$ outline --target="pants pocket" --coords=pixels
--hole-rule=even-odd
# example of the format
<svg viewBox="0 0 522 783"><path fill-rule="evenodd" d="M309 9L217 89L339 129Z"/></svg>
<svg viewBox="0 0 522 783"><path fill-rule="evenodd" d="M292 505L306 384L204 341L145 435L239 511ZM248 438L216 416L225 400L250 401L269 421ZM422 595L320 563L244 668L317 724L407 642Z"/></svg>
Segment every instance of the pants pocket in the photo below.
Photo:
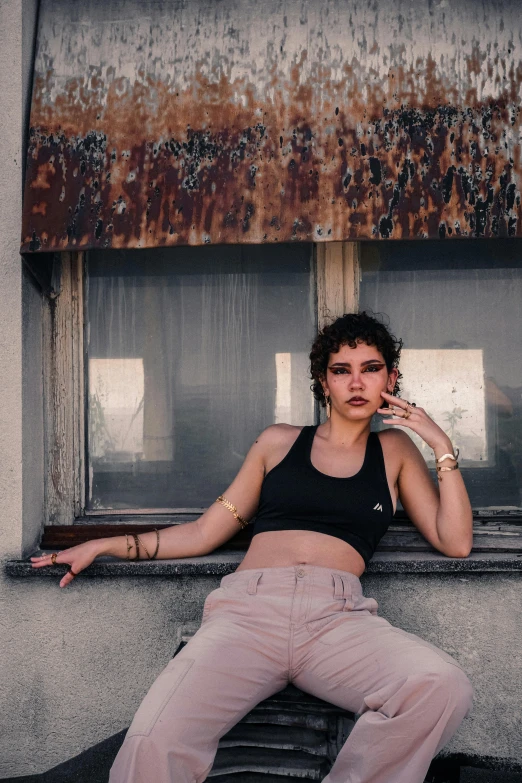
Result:
<svg viewBox="0 0 522 783"><path fill-rule="evenodd" d="M310 621L306 623L306 627L309 633L312 635L316 634L318 632L333 619L339 614L335 613L315 620Z"/></svg>
<svg viewBox="0 0 522 783"><path fill-rule="evenodd" d="M180 659L176 656L159 675L152 685L137 711L126 736L144 735L148 736L171 698L193 664L195 659L184 658Z"/></svg>
<svg viewBox="0 0 522 783"><path fill-rule="evenodd" d="M208 594L206 598L203 606L202 619L205 619L210 613L218 596L223 592L223 588L216 588Z"/></svg>
<svg viewBox="0 0 522 783"><path fill-rule="evenodd" d="M354 603L351 597L332 599L319 606L313 606L308 612L308 616L306 622L307 631L313 636L319 632L324 627L336 619L345 617L353 609Z"/></svg>
<svg viewBox="0 0 522 783"><path fill-rule="evenodd" d="M353 607L353 611L358 612L367 612L372 615L377 616L378 612L378 603L374 598L361 595L354 603Z"/></svg>

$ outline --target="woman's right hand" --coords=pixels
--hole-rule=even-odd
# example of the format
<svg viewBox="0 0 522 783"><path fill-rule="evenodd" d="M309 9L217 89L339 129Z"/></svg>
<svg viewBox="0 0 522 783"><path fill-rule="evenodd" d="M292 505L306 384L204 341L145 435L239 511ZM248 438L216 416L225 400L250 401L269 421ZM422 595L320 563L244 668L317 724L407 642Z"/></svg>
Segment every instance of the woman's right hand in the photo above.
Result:
<svg viewBox="0 0 522 783"><path fill-rule="evenodd" d="M57 552L55 562L57 564L65 564L71 567L73 572L77 575L94 561L95 558L101 553L100 540L91 540L73 547ZM51 558L52 553L39 556L34 556L30 558L33 568L39 568L53 565ZM60 587L65 587L73 581L75 577L70 573L66 573L62 578L59 584Z"/></svg>

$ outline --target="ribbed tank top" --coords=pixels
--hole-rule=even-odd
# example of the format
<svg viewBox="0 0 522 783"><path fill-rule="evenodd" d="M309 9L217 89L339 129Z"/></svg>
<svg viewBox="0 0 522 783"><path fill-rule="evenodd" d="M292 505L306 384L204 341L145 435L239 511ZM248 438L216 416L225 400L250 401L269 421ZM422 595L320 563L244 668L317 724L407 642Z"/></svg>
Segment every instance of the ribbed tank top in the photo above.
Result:
<svg viewBox="0 0 522 783"><path fill-rule="evenodd" d="M258 510L253 529L253 535L267 531L290 530L305 530L316 531L342 539L355 548L368 564L380 540L390 525L393 515L393 504L386 476L382 447L377 433L370 432L367 443L363 465L358 473L348 478L333 477L319 471L311 464L311 453L313 441L318 424L304 427L285 457L265 475L262 485Z"/></svg>

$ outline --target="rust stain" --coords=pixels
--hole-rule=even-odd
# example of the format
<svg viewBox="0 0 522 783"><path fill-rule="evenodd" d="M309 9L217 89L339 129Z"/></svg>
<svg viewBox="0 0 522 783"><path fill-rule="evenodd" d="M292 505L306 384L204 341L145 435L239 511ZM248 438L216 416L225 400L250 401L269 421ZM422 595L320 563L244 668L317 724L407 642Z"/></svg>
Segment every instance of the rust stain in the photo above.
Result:
<svg viewBox="0 0 522 783"><path fill-rule="evenodd" d="M54 165L54 155L51 155L47 161L37 166L34 177L29 186L33 189L45 190L51 188L51 184L49 181L56 172Z"/></svg>
<svg viewBox="0 0 522 783"><path fill-rule="evenodd" d="M460 58L458 79L449 66L446 73L431 50L408 58L399 44L393 58L380 38L366 44L366 56L340 58L333 46L310 50L294 42L292 58L280 49L259 65L263 78L225 72L228 55L209 67L213 54L210 44L206 60L201 54L183 85L175 81L170 71L154 73L145 64L167 35L158 24L153 41L135 64L134 78L118 73L102 49L91 46L89 67L59 79L48 54L39 56L33 96L25 201L22 251L27 252L103 247L124 248L186 244L424 238L522 236L521 177L521 123L522 59L514 44L502 50L502 38L470 43ZM232 26L226 37L239 62L247 44ZM448 63L459 57L459 45L444 50ZM65 46L63 33L40 47ZM45 2L43 30L50 37L52 15L45 27ZM307 4L293 3L302 15ZM491 9L499 23L497 2ZM340 1L329 4L339 12Z"/></svg>

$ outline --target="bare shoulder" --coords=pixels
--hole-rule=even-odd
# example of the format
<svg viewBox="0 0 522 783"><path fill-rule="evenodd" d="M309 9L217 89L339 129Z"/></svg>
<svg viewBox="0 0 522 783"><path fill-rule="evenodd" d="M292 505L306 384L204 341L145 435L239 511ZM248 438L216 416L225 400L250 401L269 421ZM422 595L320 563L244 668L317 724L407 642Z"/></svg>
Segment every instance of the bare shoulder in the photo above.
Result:
<svg viewBox="0 0 522 783"><path fill-rule="evenodd" d="M379 432L378 434L381 441L387 448L400 450L409 448L410 444L414 445L412 440L405 431L391 426L390 427Z"/></svg>
<svg viewBox="0 0 522 783"><path fill-rule="evenodd" d="M378 433L383 450L384 456L386 461L392 461L399 466L403 464L405 460L415 459L417 455L421 456L419 450L409 435L403 430L391 427Z"/></svg>
<svg viewBox="0 0 522 783"><path fill-rule="evenodd" d="M256 441L261 451L266 473L279 462L283 459L286 454L290 449L304 427L300 426L281 423L271 425L261 432Z"/></svg>
<svg viewBox="0 0 522 783"><path fill-rule="evenodd" d="M279 448L286 445L291 445L295 440L303 428L292 424L272 424L262 431L260 435L256 438L256 442L265 449Z"/></svg>

